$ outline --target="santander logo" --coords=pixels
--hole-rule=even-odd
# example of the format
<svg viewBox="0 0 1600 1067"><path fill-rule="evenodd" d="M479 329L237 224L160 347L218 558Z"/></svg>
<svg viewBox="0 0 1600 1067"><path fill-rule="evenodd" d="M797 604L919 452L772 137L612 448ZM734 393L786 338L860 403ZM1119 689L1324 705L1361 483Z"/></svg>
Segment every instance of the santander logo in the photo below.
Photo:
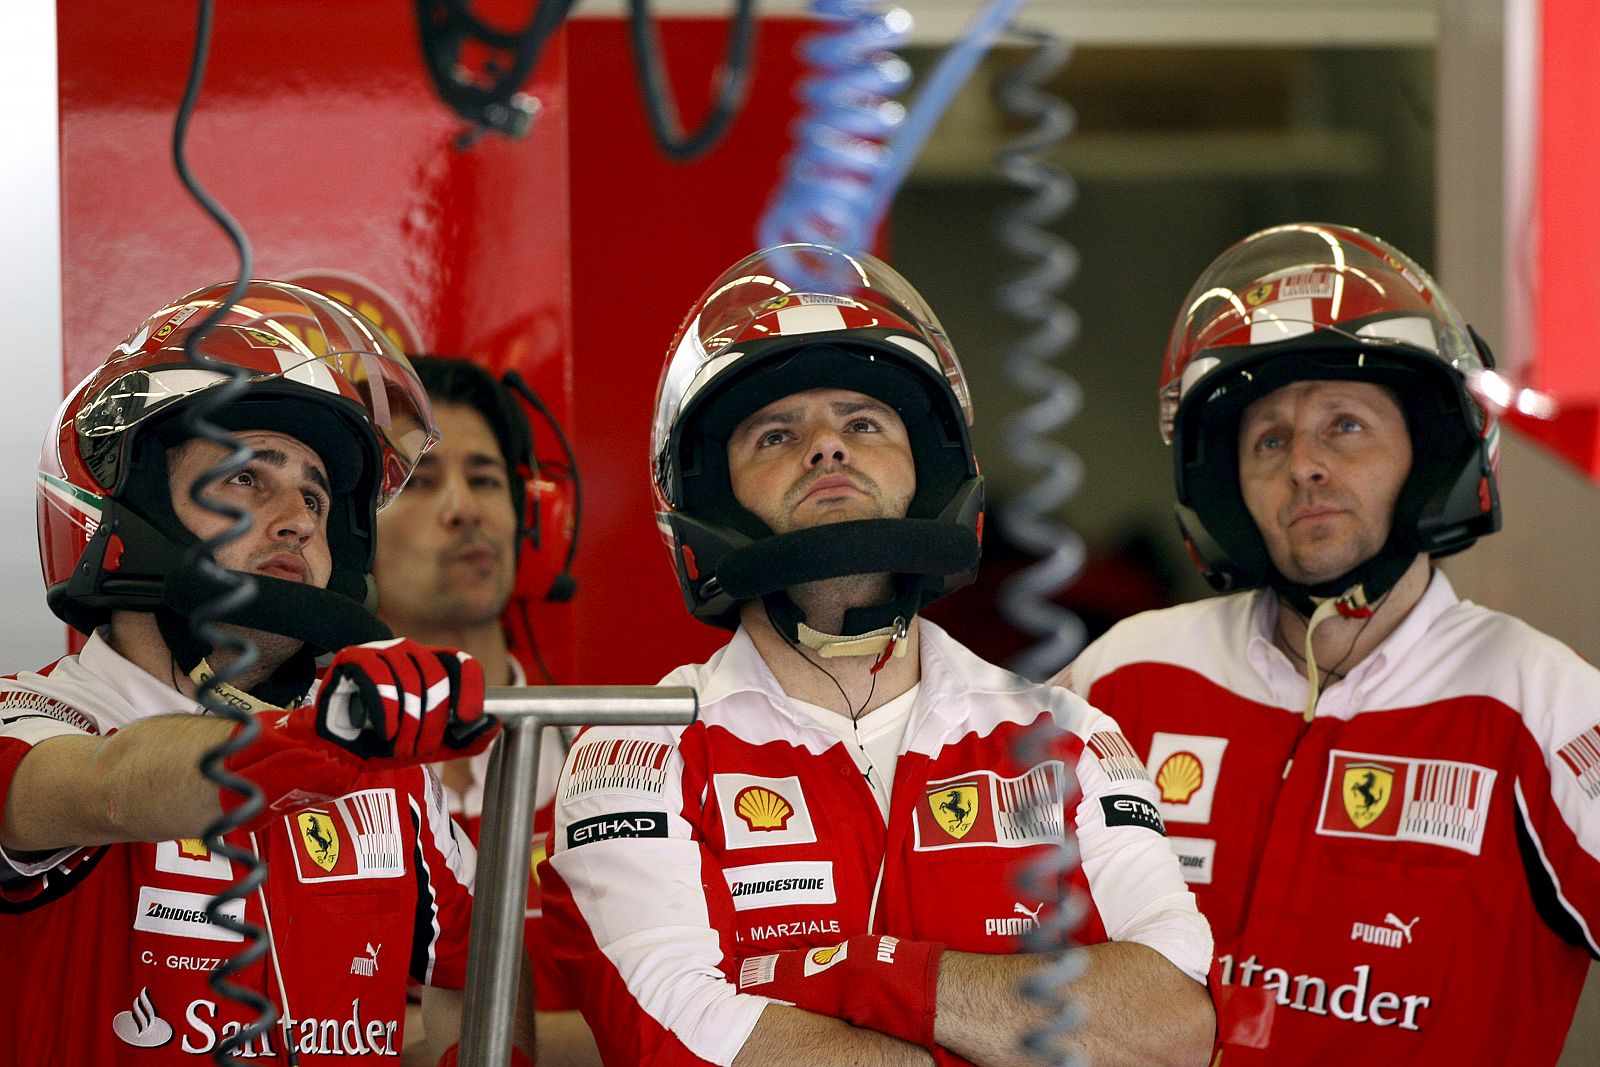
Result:
<svg viewBox="0 0 1600 1067"><path fill-rule="evenodd" d="M160 1047L172 1039L174 1031L170 1024L157 1014L145 986L135 1000L131 1010L117 1013L112 1022L113 1031L122 1041L135 1047L148 1048Z"/></svg>

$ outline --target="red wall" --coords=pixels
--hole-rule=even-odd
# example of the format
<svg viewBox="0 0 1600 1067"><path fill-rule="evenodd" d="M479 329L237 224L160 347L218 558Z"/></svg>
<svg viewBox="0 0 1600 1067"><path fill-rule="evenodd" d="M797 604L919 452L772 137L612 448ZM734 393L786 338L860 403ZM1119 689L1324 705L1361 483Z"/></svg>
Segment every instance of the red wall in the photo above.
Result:
<svg viewBox="0 0 1600 1067"><path fill-rule="evenodd" d="M1593 350L1595 326L1600 317L1600 139L1594 133L1594 117L1600 110L1600 79L1594 78L1593 43L1600 31L1600 8L1590 0L1543 0L1536 71L1538 98L1534 216L1532 222L1532 284L1527 292L1512 293L1512 299L1528 302L1531 349L1525 384L1553 395L1561 408L1556 420L1543 421L1508 412L1509 422L1600 483L1600 377Z"/></svg>
<svg viewBox="0 0 1600 1067"><path fill-rule="evenodd" d="M570 272L565 41L557 37L528 88L544 106L533 132L519 143L488 136L466 152L454 146L463 124L436 99L421 58L413 7L407 0L253 0L248 5L218 4L207 78L189 137L190 168L244 227L255 247L257 277L281 277L320 267L355 272L393 296L418 324L426 348L470 356L499 370L516 366L560 417L570 421ZM59 0L65 386L80 380L146 315L182 293L235 275L232 247L180 188L170 158L171 129L192 53L194 6L147 0L117 4ZM574 669L570 607L540 603L539 638L555 676L570 678Z"/></svg>
<svg viewBox="0 0 1600 1067"><path fill-rule="evenodd" d="M672 164L650 142L622 21L578 19L569 22L571 126L575 425L586 494L578 573L579 680L588 683L649 683L679 664L705 659L728 635L689 618L656 528L650 486L649 432L656 382L670 341L690 305L719 274L755 247L754 228L789 146L789 126L798 109L791 89L800 70L794 46L812 27L801 20L764 19L760 28L759 57L748 101L725 141L707 157L691 165ZM663 39L686 124L697 124L709 98L712 72L724 46L725 24L717 20L664 20Z"/></svg>
<svg viewBox="0 0 1600 1067"><path fill-rule="evenodd" d="M691 166L669 162L650 141L622 21L576 18L557 39L529 88L544 106L530 137L517 143L490 135L465 153L453 146L461 124L435 99L420 57L411 3L400 0L254 0L247 8L219 4L210 66L188 151L194 172L243 224L255 246L258 277L330 268L356 273L388 293L415 319L427 348L521 370L565 423L578 453L585 493L575 601L565 606L532 600L539 645L558 682L651 683L679 663L702 659L727 637L687 617L657 533L649 487L648 434L655 384L668 342L690 304L720 271L754 248L754 226L788 150L803 20L764 20L749 101L722 146ZM179 294L233 275L236 262L222 236L184 194L173 173L168 146L193 42L192 10L147 0L116 5L63 0L59 3L66 385L81 379L143 316ZM662 20L662 39L686 122L697 123L707 104L727 25L722 20ZM537 421L541 456L560 454Z"/></svg>

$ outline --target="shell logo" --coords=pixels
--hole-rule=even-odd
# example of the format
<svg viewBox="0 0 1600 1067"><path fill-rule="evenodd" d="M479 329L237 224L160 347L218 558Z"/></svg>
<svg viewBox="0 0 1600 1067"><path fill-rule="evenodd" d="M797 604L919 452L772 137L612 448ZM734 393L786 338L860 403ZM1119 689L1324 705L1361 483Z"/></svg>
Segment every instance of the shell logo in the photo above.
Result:
<svg viewBox="0 0 1600 1067"><path fill-rule="evenodd" d="M1164 803L1186 804L1204 782L1203 766L1195 755L1186 751L1172 753L1163 763L1156 773L1156 782L1161 790L1161 799Z"/></svg>
<svg viewBox="0 0 1600 1067"><path fill-rule="evenodd" d="M735 812L754 831L776 831L785 829L788 821L794 810L791 804L776 792L763 787L751 786L741 791L735 799Z"/></svg>
<svg viewBox="0 0 1600 1067"><path fill-rule="evenodd" d="M832 961L842 946L836 945L819 949L813 951L810 958L812 963L819 968L828 966Z"/></svg>

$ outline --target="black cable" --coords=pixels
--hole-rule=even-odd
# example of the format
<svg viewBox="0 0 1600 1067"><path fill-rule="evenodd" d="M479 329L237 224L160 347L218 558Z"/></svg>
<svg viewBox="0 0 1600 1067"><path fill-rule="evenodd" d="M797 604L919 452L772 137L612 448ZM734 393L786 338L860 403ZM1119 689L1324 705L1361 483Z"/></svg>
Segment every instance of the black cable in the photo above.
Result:
<svg viewBox="0 0 1600 1067"><path fill-rule="evenodd" d="M844 702L846 715L857 728L858 747L862 747L859 741L858 719L874 696L878 671L872 672L869 691L859 708L852 709L851 701L836 676L808 656L796 642L791 640L774 617L771 607L763 597L762 603L770 626L791 649L805 662L818 670L834 684Z"/></svg>
<svg viewBox="0 0 1600 1067"><path fill-rule="evenodd" d="M726 53L718 74L716 93L712 107L699 129L685 134L666 73L649 0L629 0L629 34L635 58L635 66L653 138L668 158L681 162L693 161L711 150L725 135L746 99L753 67L753 43L756 31L755 0L736 0Z"/></svg>
<svg viewBox="0 0 1600 1067"><path fill-rule="evenodd" d="M557 685L555 679L542 655L531 620L531 614L526 599L518 597L515 601L521 616L522 630L535 664L547 685Z"/></svg>
<svg viewBox="0 0 1600 1067"><path fill-rule="evenodd" d="M545 595L545 599L557 602L570 601L576 590L576 580L572 577L571 572L579 542L581 527L583 497L581 477L575 452L563 427L550 410L516 370L507 370L501 381L521 396L545 421L553 433L566 458L567 468L573 488L573 506L572 531L560 571ZM535 468L539 464L530 433L530 458Z"/></svg>
<svg viewBox="0 0 1600 1067"><path fill-rule="evenodd" d="M469 0L415 0L423 57L440 99L474 128L460 142L466 148L487 130L512 137L522 137L531 126L538 105L520 92L549 40L569 14L575 0L539 0L531 18L519 31L504 31L479 19L472 11ZM468 44L492 53L479 72L468 70L461 60Z"/></svg>
<svg viewBox="0 0 1600 1067"><path fill-rule="evenodd" d="M219 504L201 494L205 486L242 468L254 455L247 445L204 419L244 394L249 386L243 368L210 360L199 351L201 339L226 317L245 292L254 267L250 243L238 224L204 189L190 171L184 152L188 128L203 83L209 50L213 0L198 0L196 39L188 78L174 123L172 154L177 176L194 201L221 228L238 253L239 271L225 300L207 314L184 341L185 355L194 366L224 374L229 379L196 395L183 416L186 428L195 436L220 444L230 453L224 461L197 476L189 488L190 499L200 506L229 518L232 524L219 535L201 542L195 555L202 572L226 591L193 612L189 621L195 635L214 649L234 652L227 662L213 663L215 673L200 687L199 700L208 713L239 723L242 728L202 758L201 771L208 780L246 799L205 829L204 836L209 849L244 869L239 881L218 890L205 909L210 923L243 936L245 947L213 968L208 981L214 992L255 1012L256 1019L219 1043L213 1058L222 1067L243 1067L231 1054L273 1029L279 1016L271 999L231 981L231 977L261 960L267 949L264 930L224 912L226 903L244 900L266 882L267 870L251 851L228 844L223 837L257 816L263 805L262 792L252 783L227 771L222 761L253 743L261 730L254 716L217 697L217 689L254 667L260 654L252 642L221 629L214 620L250 602L256 593L254 582L216 564L215 549L249 532L251 517L238 509ZM298 1062L291 1050L290 1064Z"/></svg>

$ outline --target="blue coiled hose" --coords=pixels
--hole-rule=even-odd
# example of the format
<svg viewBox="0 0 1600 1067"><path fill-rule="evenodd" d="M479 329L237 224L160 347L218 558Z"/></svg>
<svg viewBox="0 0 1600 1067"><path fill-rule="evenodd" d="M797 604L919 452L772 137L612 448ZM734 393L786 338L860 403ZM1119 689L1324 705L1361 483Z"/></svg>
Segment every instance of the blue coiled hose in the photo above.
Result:
<svg viewBox="0 0 1600 1067"><path fill-rule="evenodd" d="M1026 0L990 0L928 75L908 110L894 99L910 83L910 69L892 50L907 40L912 20L902 8L882 6L872 0L813 0L814 15L841 23L836 29L807 39L801 49L813 72L802 83L798 94L806 109L796 127L797 147L787 162L785 176L756 229L762 247L798 241L826 243L850 253L868 251L890 203L959 89Z"/></svg>
<svg viewBox="0 0 1600 1067"><path fill-rule="evenodd" d="M1027 196L1001 218L1000 237L1008 249L1026 263L1021 273L1000 287L996 302L1029 329L1005 354L1003 366L1009 379L1032 398L1030 404L1008 417L1003 437L1011 461L1035 474L1035 480L998 510L999 525L1011 542L1040 557L1004 583L1000 591L1001 612L1012 625L1039 640L1007 663L1008 668L1038 681L1051 677L1081 651L1087 634L1080 618L1051 599L1077 576L1086 555L1081 538L1053 515L1078 492L1083 472L1081 459L1054 437L1077 414L1082 402L1082 388L1054 361L1075 342L1079 328L1077 314L1059 298L1077 270L1077 251L1048 228L1072 203L1077 195L1071 180L1040 157L1066 139L1076 121L1067 106L1041 86L1067 60L1068 48L1060 39L1046 32L1017 30L1014 35L1034 46L1031 55L997 81L997 98L1003 110L1028 127L999 153L1000 170Z"/></svg>

